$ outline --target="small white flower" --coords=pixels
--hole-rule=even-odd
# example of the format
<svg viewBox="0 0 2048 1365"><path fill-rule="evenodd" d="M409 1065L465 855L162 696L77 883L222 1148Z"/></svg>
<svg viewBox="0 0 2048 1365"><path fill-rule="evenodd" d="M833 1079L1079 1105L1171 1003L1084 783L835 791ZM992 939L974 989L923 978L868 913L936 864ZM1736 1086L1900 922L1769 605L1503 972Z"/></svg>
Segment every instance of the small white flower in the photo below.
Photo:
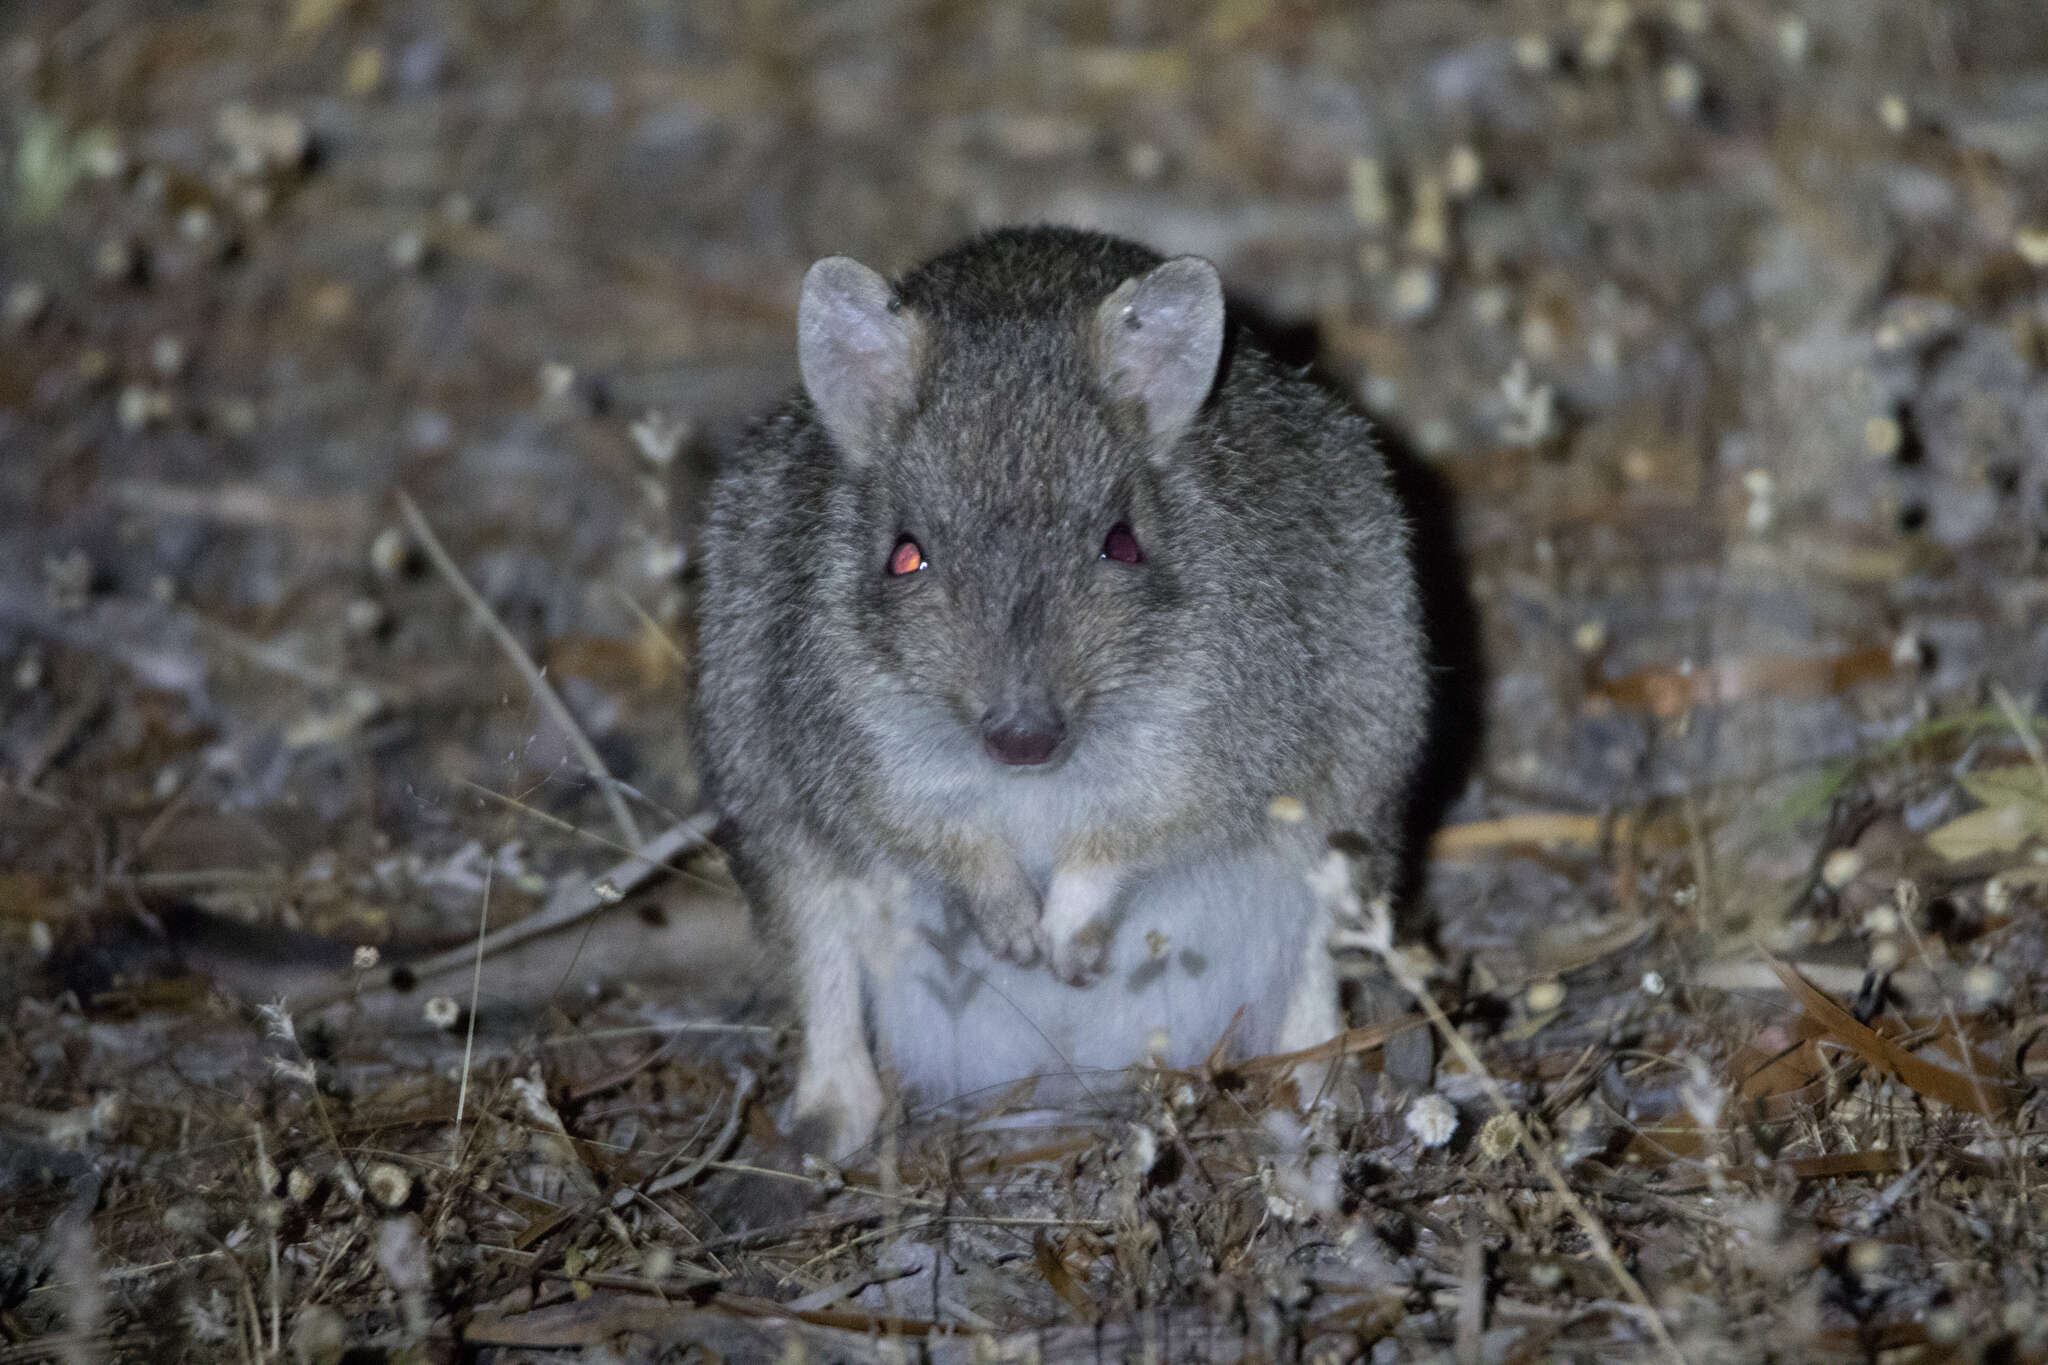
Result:
<svg viewBox="0 0 2048 1365"><path fill-rule="evenodd" d="M1449 1142L1456 1132L1458 1117L1455 1107L1441 1096L1433 1093L1421 1096L1411 1104L1404 1118L1405 1126L1424 1147L1441 1147Z"/></svg>
<svg viewBox="0 0 2048 1365"><path fill-rule="evenodd" d="M411 1176L404 1170L391 1162L376 1162L364 1174L365 1185L373 1200L386 1209L395 1209L403 1205L410 1197L412 1186Z"/></svg>
<svg viewBox="0 0 2048 1365"><path fill-rule="evenodd" d="M1864 865L1864 856L1853 848L1841 848L1830 852L1824 860L1821 869L1821 880L1829 890L1838 891L1850 883L1862 872Z"/></svg>
<svg viewBox="0 0 2048 1365"><path fill-rule="evenodd" d="M1691 114L1698 106L1701 99L1703 84L1698 68L1682 60L1668 63L1660 74L1660 90L1666 106L1673 112L1679 114Z"/></svg>
<svg viewBox="0 0 2048 1365"><path fill-rule="evenodd" d="M1777 508L1775 477L1767 470L1751 469L1742 476L1742 485L1748 499L1744 514L1745 525L1754 534L1761 534L1770 529L1775 520Z"/></svg>
<svg viewBox="0 0 2048 1365"><path fill-rule="evenodd" d="M410 543L402 529L386 526L374 537L369 552L370 565L377 577L388 581L397 577L404 569L411 552Z"/></svg>
<svg viewBox="0 0 2048 1365"><path fill-rule="evenodd" d="M2015 230L2013 242L2014 249L2025 263L2035 269L2048 268L2048 225L2028 225Z"/></svg>
<svg viewBox="0 0 2048 1365"><path fill-rule="evenodd" d="M1965 974L1962 985L1965 998L1972 1008L1981 1009L1998 1002L2006 991L2006 983L2002 973L1988 965L1979 965L1972 968Z"/></svg>
<svg viewBox="0 0 2048 1365"><path fill-rule="evenodd" d="M1520 1131L1514 1120L1506 1113L1496 1113L1483 1124L1477 1139L1480 1154L1489 1161L1501 1161L1512 1153L1520 1139Z"/></svg>
<svg viewBox="0 0 2048 1365"><path fill-rule="evenodd" d="M1411 263L1400 270L1393 282L1390 301L1394 314L1404 322L1416 322L1425 319L1433 312L1441 298L1442 288L1438 273L1432 266L1422 263Z"/></svg>
<svg viewBox="0 0 2048 1365"><path fill-rule="evenodd" d="M1470 143L1460 143L1452 148L1446 161L1445 176L1446 187L1452 197L1460 199L1469 197L1482 187L1485 171L1483 162L1477 150Z"/></svg>
<svg viewBox="0 0 2048 1365"><path fill-rule="evenodd" d="M1810 32L1805 20L1796 16L1789 16L1780 20L1776 34L1779 56L1789 65L1799 65L1806 59L1810 45Z"/></svg>
<svg viewBox="0 0 2048 1365"><path fill-rule="evenodd" d="M428 253L428 247L424 234L417 229L407 229L399 233L392 241L389 248L389 256L393 266L401 270L414 270L425 264Z"/></svg>
<svg viewBox="0 0 2048 1365"><path fill-rule="evenodd" d="M569 397L578 379L576 370L570 365L560 362L547 362L540 367L538 385L543 399L549 402L559 402Z"/></svg>

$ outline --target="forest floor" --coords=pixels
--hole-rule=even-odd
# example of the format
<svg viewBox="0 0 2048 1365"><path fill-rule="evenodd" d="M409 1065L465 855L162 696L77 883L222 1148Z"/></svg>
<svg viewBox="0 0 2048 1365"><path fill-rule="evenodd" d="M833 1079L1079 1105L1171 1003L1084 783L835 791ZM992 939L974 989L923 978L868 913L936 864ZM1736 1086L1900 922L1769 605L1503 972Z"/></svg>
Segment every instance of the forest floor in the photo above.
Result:
<svg viewBox="0 0 2048 1365"><path fill-rule="evenodd" d="M2037 1099L2048 962L2048 12L2032 0L1510 0L1506 3L702 4L575 0L39 0L0 8L0 1361L844 1359L2048 1360L2048 1131ZM795 289L810 260L840 252L898 271L981 226L1073 222L1208 256L1269 334L1376 416L1411 504L1445 686L1409 958L1427 968L1436 1073L1420 1091L1381 1073L1382 1028L1354 1030L1348 1103L1315 1131L1336 1204L1318 1208L1257 1132L1275 1068L1254 1058L1154 1077L1102 1112L1046 1111L1024 1097L918 1118L846 1170L793 1164L774 1127L790 1085L791 1017L703 832L682 717L695 520L715 460L793 382ZM621 810L592 778L583 740L629 793Z"/></svg>

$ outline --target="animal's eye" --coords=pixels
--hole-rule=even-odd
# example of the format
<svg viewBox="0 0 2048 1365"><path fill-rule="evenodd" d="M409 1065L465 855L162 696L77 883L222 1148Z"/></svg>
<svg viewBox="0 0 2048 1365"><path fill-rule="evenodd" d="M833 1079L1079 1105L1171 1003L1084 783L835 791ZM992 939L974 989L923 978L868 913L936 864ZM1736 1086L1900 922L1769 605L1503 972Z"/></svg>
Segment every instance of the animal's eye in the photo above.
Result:
<svg viewBox="0 0 2048 1365"><path fill-rule="evenodd" d="M1139 564L1144 562L1144 553L1135 535L1127 523L1119 522L1107 532L1099 557L1125 564Z"/></svg>
<svg viewBox="0 0 2048 1365"><path fill-rule="evenodd" d="M887 571L891 576L902 577L926 568L928 562L917 542L906 534L898 539L887 561Z"/></svg>

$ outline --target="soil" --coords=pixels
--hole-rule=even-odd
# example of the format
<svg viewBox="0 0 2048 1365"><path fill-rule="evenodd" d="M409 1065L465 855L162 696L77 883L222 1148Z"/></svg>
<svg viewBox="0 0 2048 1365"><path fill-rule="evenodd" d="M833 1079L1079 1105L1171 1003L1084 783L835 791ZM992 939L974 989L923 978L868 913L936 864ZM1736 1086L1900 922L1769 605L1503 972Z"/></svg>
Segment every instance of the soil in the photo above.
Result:
<svg viewBox="0 0 2048 1365"><path fill-rule="evenodd" d="M795 5L517 0L36 0L0 10L0 1361L807 1359L2048 1360L2040 1035L2048 969L2048 9L2031 0L1599 0ZM1242 317L1375 415L1416 525L1443 693L1397 961L1427 998L1347 1034L1353 1069L1293 1154L1262 1139L1281 1067L1226 1055L1086 1112L1035 1107L1026 1093L908 1118L881 1149L841 1170L802 1161L776 1131L794 1051L778 979L704 836L683 724L695 523L715 463L794 380L794 301L803 269L828 253L899 271L981 227L1035 220L1102 228L1217 262ZM1388 966L1353 953L1346 971L1382 995Z"/></svg>

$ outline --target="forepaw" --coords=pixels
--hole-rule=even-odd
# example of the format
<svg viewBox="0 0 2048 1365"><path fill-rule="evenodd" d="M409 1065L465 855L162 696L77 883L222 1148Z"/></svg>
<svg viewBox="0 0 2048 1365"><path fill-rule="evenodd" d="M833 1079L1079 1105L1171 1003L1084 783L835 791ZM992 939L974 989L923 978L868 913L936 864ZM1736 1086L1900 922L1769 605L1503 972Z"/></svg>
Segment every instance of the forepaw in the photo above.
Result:
<svg viewBox="0 0 2048 1365"><path fill-rule="evenodd" d="M1108 969L1115 918L1114 909L1124 881L1124 871L1117 865L1076 861L1060 868L1051 881L1043 917L1052 973L1068 985L1082 986L1104 973Z"/></svg>
<svg viewBox="0 0 2048 1365"><path fill-rule="evenodd" d="M1108 968L1111 933L1108 927L1098 921L1084 924L1075 932L1051 943L1048 954L1052 971L1059 980L1071 986L1084 986L1102 975Z"/></svg>
<svg viewBox="0 0 2048 1365"><path fill-rule="evenodd" d="M978 900L972 907L972 919L978 937L991 954L1002 960L1026 967L1033 966L1044 957L1046 945L1040 922L1040 906L1035 897L1013 896Z"/></svg>

